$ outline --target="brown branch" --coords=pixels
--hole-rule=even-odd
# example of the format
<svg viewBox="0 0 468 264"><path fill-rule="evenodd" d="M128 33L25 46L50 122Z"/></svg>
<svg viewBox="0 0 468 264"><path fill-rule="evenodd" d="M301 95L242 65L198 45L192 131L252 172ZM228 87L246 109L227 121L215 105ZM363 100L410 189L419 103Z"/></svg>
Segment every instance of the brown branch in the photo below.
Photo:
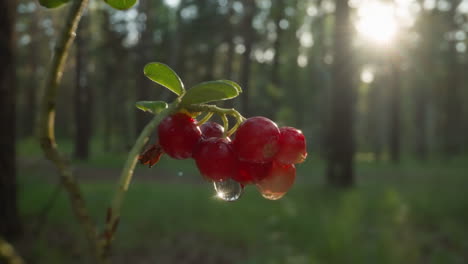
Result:
<svg viewBox="0 0 468 264"><path fill-rule="evenodd" d="M13 246L2 238L0 236L0 257L2 257L9 264L23 264L25 263L21 256L17 253Z"/></svg>
<svg viewBox="0 0 468 264"><path fill-rule="evenodd" d="M78 184L73 176L68 160L58 151L54 133L54 127L56 103L57 91L62 77L69 51L74 40L79 22L88 3L88 0L74 0L71 4L67 18L58 40L49 70L47 78L44 84L40 107L38 124L39 142L46 157L53 162L58 170L61 182L67 192L75 215L78 221L84 229L86 237L97 262L102 263L106 262L102 257L101 248L97 234L96 226L92 220L87 209L83 196Z"/></svg>

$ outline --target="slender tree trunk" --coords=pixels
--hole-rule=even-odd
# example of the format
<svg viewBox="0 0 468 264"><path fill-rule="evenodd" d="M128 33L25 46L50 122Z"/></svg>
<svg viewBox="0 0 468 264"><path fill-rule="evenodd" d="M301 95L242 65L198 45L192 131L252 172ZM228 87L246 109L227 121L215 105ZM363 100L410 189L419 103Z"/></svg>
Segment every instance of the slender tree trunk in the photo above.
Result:
<svg viewBox="0 0 468 264"><path fill-rule="evenodd" d="M142 70L148 59L153 57L151 50L153 46L152 37L152 25L150 20L151 16L150 14L151 10L151 1L140 2L139 8L139 12L147 14L145 23L145 27L141 33L139 42L136 48L137 48L136 71L137 80L136 85L136 101L149 100L150 95L149 90L151 86L150 81L142 74ZM135 108L135 116L136 134L139 134L150 120L150 116L148 114L141 111Z"/></svg>
<svg viewBox="0 0 468 264"><path fill-rule="evenodd" d="M273 11L274 21L276 28L276 38L273 44L273 48L275 53L272 64L271 77L270 75L271 84L277 89L281 89L280 63L281 50L282 46L281 43L284 30L280 26L280 22L283 18L284 10L284 0L275 0L275 4L272 8ZM271 102L273 106L279 105L281 100L278 95L274 96L271 96ZM275 118L276 108L274 107L270 107L269 117L273 119Z"/></svg>
<svg viewBox="0 0 468 264"><path fill-rule="evenodd" d="M252 50L253 41L254 35L254 30L252 26L252 22L254 15L255 9L255 5L254 1L248 0L244 0L244 6L245 10L244 15L243 28L242 26L244 41L245 51L242 57L241 70L239 80L240 78L240 84L243 88L243 92L241 95L241 103L243 112L246 116L250 116L249 90L249 85L251 66L251 61L250 57Z"/></svg>
<svg viewBox="0 0 468 264"><path fill-rule="evenodd" d="M380 161L383 147L383 125L383 120L382 115L387 112L382 110L382 106L384 105L382 102L383 98L382 93L385 88L380 78L376 78L374 82L370 84L368 96L367 101L367 109L368 107L367 116L368 124L366 136L370 143L371 151L373 152L376 161Z"/></svg>
<svg viewBox="0 0 468 264"><path fill-rule="evenodd" d="M74 142L75 142L74 149L74 156L79 159L84 160L88 159L89 155L89 150L91 135L92 117L91 119L92 107L93 107L91 90L89 86L87 68L87 58L85 42L83 38L85 31L83 27L86 26L86 18L84 17L77 34L76 39L76 54L75 77L74 106L75 125Z"/></svg>
<svg viewBox="0 0 468 264"><path fill-rule="evenodd" d="M427 128L427 99L428 101L426 89L431 86L428 82L423 82L420 87L416 88L416 93L414 97L415 99L415 115L414 120L416 129L417 129L415 138L415 150L416 156L419 160L423 161L427 159L428 153L427 139L428 135Z"/></svg>
<svg viewBox="0 0 468 264"><path fill-rule="evenodd" d="M273 44L274 52L275 50L275 55L273 59L271 75L271 80L272 84L276 86L280 86L280 70L279 72L280 61L281 39L282 39L283 31L280 26L280 22L283 18L284 8L284 0L276 0L275 2L276 6L272 9L275 11L274 18L276 29L276 38Z"/></svg>
<svg viewBox="0 0 468 264"><path fill-rule="evenodd" d="M223 67L223 74L222 78L230 80L232 79L233 64L234 56L234 27L231 22L231 17L235 14L232 6L233 2L232 0L228 0L229 9L227 17L227 24L225 33L226 33L225 37L225 41L227 45L226 55ZM224 102L224 106L230 108L234 107L234 100L228 100Z"/></svg>
<svg viewBox="0 0 468 264"><path fill-rule="evenodd" d="M184 69L184 52L186 43L184 39L183 24L182 12L183 8L188 4L188 0L181 0L178 8L176 12L175 26L172 38L172 43L170 61L170 65L178 74L182 74Z"/></svg>
<svg viewBox="0 0 468 264"><path fill-rule="evenodd" d="M232 68L234 56L234 44L233 42L234 32L233 25L229 24L226 37L227 48L226 55L227 53L226 58L224 62L223 73L224 74L223 78L231 80L232 76ZM231 10L229 14L229 18L232 14ZM229 9L232 10L232 9L233 8Z"/></svg>
<svg viewBox="0 0 468 264"><path fill-rule="evenodd" d="M30 43L29 53L30 67L30 79L26 88L25 94L25 98L26 106L23 111L23 118L24 136L34 136L35 119L31 119L31 113L37 113L37 97L38 85L39 81L37 77L37 72L38 66L40 62L40 53L38 49L38 46L40 42L39 30L39 21L38 12L33 12L31 15L31 27L30 31L31 37L34 41ZM37 4L33 4L38 8Z"/></svg>
<svg viewBox="0 0 468 264"><path fill-rule="evenodd" d="M334 42L333 46L334 52L334 58L332 68L332 77L333 83L331 89L331 113L329 127L328 152L327 177L328 183L333 186L340 187L351 187L354 183L354 171L353 166L354 144L353 124L354 112L354 89L352 81L351 66L352 54L350 45L352 38L350 15L350 10L347 0L336 0Z"/></svg>
<svg viewBox="0 0 468 264"><path fill-rule="evenodd" d="M116 56L115 51L118 47L112 43L117 43L120 41L111 30L109 13L105 10L101 10L102 19L102 23L101 25L104 36L102 46L101 48L105 55L101 58L103 61L103 66L104 84L101 90L101 97L103 101L102 114L103 131L104 135L103 142L103 150L106 152L112 151L114 145L113 138L114 126L113 122L114 118L114 93L113 89L116 87L117 83L115 80L115 65L114 60Z"/></svg>
<svg viewBox="0 0 468 264"><path fill-rule="evenodd" d="M16 129L15 118L15 104L16 100L15 77L15 35L14 31L16 8L16 1L0 1L0 80L0 123L2 127L0 134L0 236L4 236L7 239L12 239L19 235L21 228L17 205L16 163L15 140Z"/></svg>
<svg viewBox="0 0 468 264"><path fill-rule="evenodd" d="M216 44L214 43L212 43L210 48L208 54L205 55L206 61L205 66L205 73L202 79L204 79L201 81L210 81L214 79L215 64L216 57L216 53L214 52Z"/></svg>
<svg viewBox="0 0 468 264"><path fill-rule="evenodd" d="M391 69L390 84L390 127L389 140L390 158L392 162L397 163L400 161L401 145L401 122L400 97L401 91L400 68L399 70L400 65L398 56L395 52L390 55L390 64Z"/></svg>
<svg viewBox="0 0 468 264"><path fill-rule="evenodd" d="M443 88L445 92L444 104L445 112L443 125L444 133L444 151L446 155L450 157L459 154L461 149L461 137L460 130L461 132L462 114L460 84L460 66L457 57L457 52L455 48L456 41L450 41L449 43L450 47L448 53L447 62L449 70L447 75L446 86Z"/></svg>

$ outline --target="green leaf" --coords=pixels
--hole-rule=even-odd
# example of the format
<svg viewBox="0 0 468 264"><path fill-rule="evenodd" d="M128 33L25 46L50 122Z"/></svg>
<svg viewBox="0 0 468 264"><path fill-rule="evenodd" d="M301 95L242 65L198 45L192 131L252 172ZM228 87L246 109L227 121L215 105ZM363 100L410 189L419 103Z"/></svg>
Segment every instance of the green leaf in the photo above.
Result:
<svg viewBox="0 0 468 264"><path fill-rule="evenodd" d="M40 5L47 8L55 8L60 6L69 2L69 0L39 0Z"/></svg>
<svg viewBox="0 0 468 264"><path fill-rule="evenodd" d="M179 96L183 94L185 90L182 82L179 76L168 66L162 63L148 63L144 68L144 74L151 80L167 88Z"/></svg>
<svg viewBox="0 0 468 264"><path fill-rule="evenodd" d="M159 113L168 107L168 105L166 102L160 101L140 101L136 103L136 107L143 111L148 112L155 114L157 114Z"/></svg>
<svg viewBox="0 0 468 264"><path fill-rule="evenodd" d="M112 7L116 9L123 10L131 8L137 1L138 0L103 0Z"/></svg>
<svg viewBox="0 0 468 264"><path fill-rule="evenodd" d="M225 100L233 98L239 95L239 93L235 86L223 80L221 81L216 81L204 82L197 85L188 90L182 99L182 104L188 105L193 104L197 104L210 102L214 101Z"/></svg>
<svg viewBox="0 0 468 264"><path fill-rule="evenodd" d="M237 83L233 81L229 80L218 80L224 82L225 82L231 85L236 88L236 90L239 92L237 93L242 93L242 89L240 85Z"/></svg>

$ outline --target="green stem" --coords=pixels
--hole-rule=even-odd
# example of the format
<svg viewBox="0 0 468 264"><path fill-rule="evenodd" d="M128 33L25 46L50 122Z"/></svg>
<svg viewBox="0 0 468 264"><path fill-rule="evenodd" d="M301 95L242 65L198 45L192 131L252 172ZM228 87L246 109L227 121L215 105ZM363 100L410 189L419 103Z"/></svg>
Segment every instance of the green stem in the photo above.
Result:
<svg viewBox="0 0 468 264"><path fill-rule="evenodd" d="M208 112L198 123L199 127L200 126L206 122L213 116L213 112Z"/></svg>
<svg viewBox="0 0 468 264"><path fill-rule="evenodd" d="M227 137L230 137L237 129L242 122L236 122L236 123L226 134Z"/></svg>
<svg viewBox="0 0 468 264"><path fill-rule="evenodd" d="M235 117L238 122L243 122L245 119L239 112L232 108L228 109L222 108L219 107L214 105L198 104L199 105L188 105L183 107L186 109L192 112L212 112L217 114L221 116L224 115L231 115L231 116Z"/></svg>
<svg viewBox="0 0 468 264"><path fill-rule="evenodd" d="M223 124L224 131L223 136L226 137L227 135L227 134L229 127L229 122L227 117L226 114L223 114L219 117L221 117Z"/></svg>
<svg viewBox="0 0 468 264"><path fill-rule="evenodd" d="M87 240L98 263L105 263L106 261L101 258L99 242L97 236L96 227L89 214L81 191L78 184L73 176L68 160L58 151L54 133L54 127L56 104L56 99L59 85L61 81L67 58L71 47L74 40L79 22L88 3L88 0L74 0L71 4L68 14L66 18L66 22L59 36L49 69L47 77L44 83L43 90L38 117L37 130L41 147L46 157L53 162L57 169L63 186L67 190L73 211L78 221L84 229Z"/></svg>
<svg viewBox="0 0 468 264"><path fill-rule="evenodd" d="M111 206L110 217L106 225L106 232L108 232L109 236L104 242L104 254L108 253L111 240L116 230L120 218L122 205L130 184L139 155L149 139L151 135L162 120L177 109L179 102L179 100L169 105L169 107L156 116L148 123L140 134L128 155L124 166L121 175Z"/></svg>

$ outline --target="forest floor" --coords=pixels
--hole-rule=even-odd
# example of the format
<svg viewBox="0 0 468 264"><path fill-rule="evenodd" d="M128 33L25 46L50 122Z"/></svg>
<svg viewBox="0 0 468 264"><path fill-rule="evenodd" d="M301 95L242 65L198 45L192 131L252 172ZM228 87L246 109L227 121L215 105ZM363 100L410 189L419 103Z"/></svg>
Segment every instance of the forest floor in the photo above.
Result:
<svg viewBox="0 0 468 264"><path fill-rule="evenodd" d="M324 186L324 163L312 155L310 160L298 167L297 182L290 192L280 201L264 200L252 186L248 186L242 198L238 202L228 203L215 199L213 188L198 175L193 160L176 161L165 158L153 168L138 166L130 189L126 199L114 249L114 263L294 263L468 263L468 159L462 158L450 161L433 161L425 163L405 161L398 165L361 161L357 162L357 186L349 190L334 190ZM44 219L42 212L56 191L57 181L54 168L40 156L38 151L20 144L18 161L20 206L25 225L26 234L20 246L29 263L89 263L82 233L72 215L65 193L61 190ZM103 224L106 210L117 182L125 155L97 154L86 162L76 162L73 168L80 182L93 217L99 225Z"/></svg>

